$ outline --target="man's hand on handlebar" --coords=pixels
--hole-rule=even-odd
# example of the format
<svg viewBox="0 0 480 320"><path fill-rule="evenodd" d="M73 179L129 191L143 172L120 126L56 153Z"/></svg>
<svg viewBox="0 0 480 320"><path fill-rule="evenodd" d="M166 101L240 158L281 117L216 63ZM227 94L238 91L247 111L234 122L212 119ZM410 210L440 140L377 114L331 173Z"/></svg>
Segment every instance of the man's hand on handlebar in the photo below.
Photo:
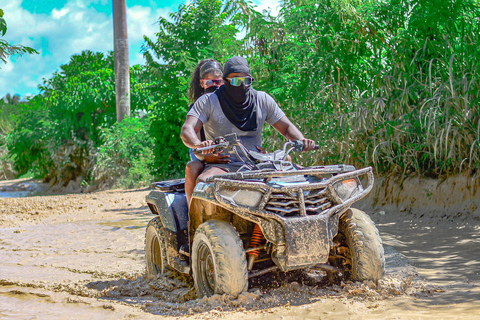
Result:
<svg viewBox="0 0 480 320"><path fill-rule="evenodd" d="M312 151L318 149L318 146L316 149L316 145L315 141L314 141L310 139L302 139L303 145L304 143L303 151Z"/></svg>

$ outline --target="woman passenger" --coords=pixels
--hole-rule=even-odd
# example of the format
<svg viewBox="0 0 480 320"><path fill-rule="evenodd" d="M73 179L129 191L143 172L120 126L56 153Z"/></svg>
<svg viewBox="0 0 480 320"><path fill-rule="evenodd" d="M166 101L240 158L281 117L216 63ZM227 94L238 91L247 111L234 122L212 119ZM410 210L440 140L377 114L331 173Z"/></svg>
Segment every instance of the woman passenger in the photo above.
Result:
<svg viewBox="0 0 480 320"><path fill-rule="evenodd" d="M211 59L206 59L199 62L191 76L191 81L189 91L190 109L198 98L204 94L213 92L223 84L223 69L221 65L218 61ZM230 162L227 156L221 156L213 154L194 154L190 148L191 161L187 164L185 172L185 191L188 205L190 205L190 201L196 182L197 177L201 174L204 168L204 162L213 163L226 163ZM199 133L199 137L201 141L205 140L205 135L203 129Z"/></svg>

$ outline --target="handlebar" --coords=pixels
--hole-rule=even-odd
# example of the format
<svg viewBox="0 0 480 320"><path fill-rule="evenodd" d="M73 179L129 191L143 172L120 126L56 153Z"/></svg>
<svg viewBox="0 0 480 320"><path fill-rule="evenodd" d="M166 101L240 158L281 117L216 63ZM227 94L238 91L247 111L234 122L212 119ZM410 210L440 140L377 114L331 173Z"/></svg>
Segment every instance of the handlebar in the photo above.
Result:
<svg viewBox="0 0 480 320"><path fill-rule="evenodd" d="M199 154L203 151L210 150L214 150L213 153L219 152L223 149L232 149L238 155L238 151L242 152L245 157L249 158L252 156L255 158L250 151L245 148L237 138L237 134L233 133L222 137L215 138L213 145L200 148L193 149L192 152ZM284 144L282 156L283 160L286 158L289 153L293 151L298 152L302 151L305 146L302 140L292 140L294 141L289 141ZM317 150L320 148L319 145L315 145L313 150Z"/></svg>
<svg viewBox="0 0 480 320"><path fill-rule="evenodd" d="M229 142L224 142L216 144L213 145L200 148L193 149L192 151L195 153L200 153L203 151L213 149L222 148L226 148L230 146ZM300 152L304 150L304 145L303 141L299 140L294 140L290 142L294 144L293 145L294 151ZM316 144L314 147L314 150L319 150L319 145Z"/></svg>

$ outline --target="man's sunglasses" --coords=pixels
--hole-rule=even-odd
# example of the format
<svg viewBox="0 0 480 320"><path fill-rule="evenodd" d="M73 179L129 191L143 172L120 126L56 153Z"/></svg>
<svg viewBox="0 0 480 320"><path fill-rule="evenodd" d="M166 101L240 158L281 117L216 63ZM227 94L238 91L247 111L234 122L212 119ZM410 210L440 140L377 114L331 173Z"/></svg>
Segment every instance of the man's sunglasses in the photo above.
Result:
<svg viewBox="0 0 480 320"><path fill-rule="evenodd" d="M222 85L224 84L224 80L222 79L206 80L208 79L201 79L201 80L205 87L217 86L217 87Z"/></svg>
<svg viewBox="0 0 480 320"><path fill-rule="evenodd" d="M234 77L232 78L225 78L229 80L230 80L231 85L234 86L239 86L243 83L247 86L252 84L254 80L254 78L250 77Z"/></svg>

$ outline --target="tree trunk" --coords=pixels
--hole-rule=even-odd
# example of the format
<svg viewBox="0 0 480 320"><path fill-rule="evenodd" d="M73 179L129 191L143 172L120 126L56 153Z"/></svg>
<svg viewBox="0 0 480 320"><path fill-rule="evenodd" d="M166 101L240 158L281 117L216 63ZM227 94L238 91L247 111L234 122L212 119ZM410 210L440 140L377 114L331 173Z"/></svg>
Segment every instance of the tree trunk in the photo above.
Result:
<svg viewBox="0 0 480 320"><path fill-rule="evenodd" d="M127 32L126 9L126 0L113 0L114 35L114 62L115 80L116 102L116 108L117 120L118 122L122 121L125 116L130 116L130 88L129 65L128 38Z"/></svg>

